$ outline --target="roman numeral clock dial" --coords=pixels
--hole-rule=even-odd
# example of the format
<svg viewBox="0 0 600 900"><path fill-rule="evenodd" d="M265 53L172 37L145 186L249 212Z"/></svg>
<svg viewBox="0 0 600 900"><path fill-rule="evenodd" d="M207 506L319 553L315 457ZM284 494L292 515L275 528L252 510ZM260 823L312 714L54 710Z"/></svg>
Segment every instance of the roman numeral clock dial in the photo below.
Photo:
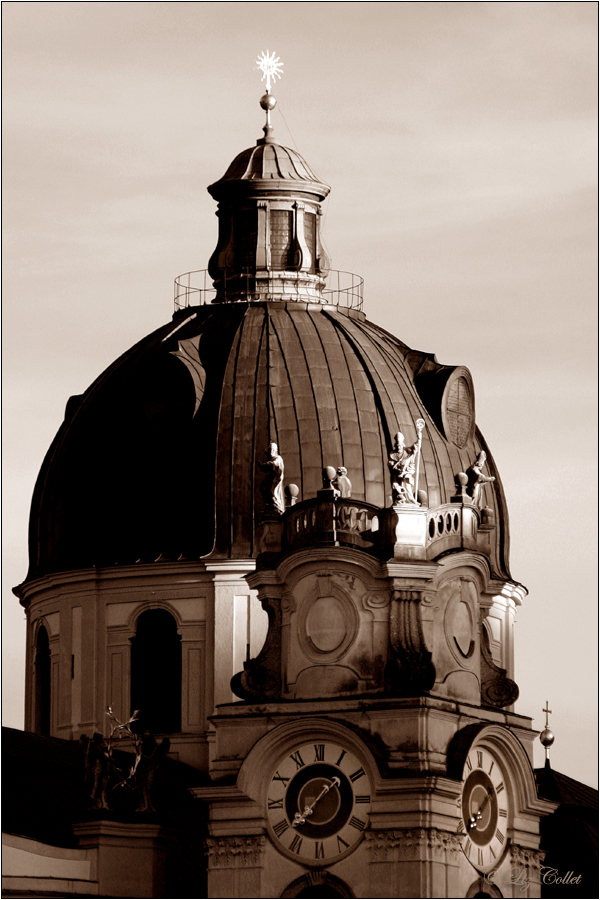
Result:
<svg viewBox="0 0 600 900"><path fill-rule="evenodd" d="M507 845L507 831L510 814L508 797L503 774L498 762L484 749L471 749L465 761L462 793L460 801L461 815L458 831L462 838L462 849L469 862L477 869L483 872L492 870L499 864Z"/></svg>
<svg viewBox="0 0 600 900"><path fill-rule="evenodd" d="M281 759L270 781L266 802L266 807L271 838L279 850L305 864L321 865L351 852L360 841L368 825L371 800L371 789L369 779L359 759L340 744L318 740L303 744Z"/></svg>

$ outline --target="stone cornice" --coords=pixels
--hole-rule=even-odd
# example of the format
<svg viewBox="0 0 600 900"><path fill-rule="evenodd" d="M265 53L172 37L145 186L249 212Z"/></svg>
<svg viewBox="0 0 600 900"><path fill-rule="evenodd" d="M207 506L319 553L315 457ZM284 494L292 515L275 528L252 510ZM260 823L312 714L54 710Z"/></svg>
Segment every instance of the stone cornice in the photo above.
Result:
<svg viewBox="0 0 600 900"><path fill-rule="evenodd" d="M426 562L422 561L408 562L399 562L389 561L382 564L381 569L381 573L383 577L407 579L412 579L417 582L430 581L435 577L440 568L439 562Z"/></svg>
<svg viewBox="0 0 600 900"><path fill-rule="evenodd" d="M193 797L200 800L211 802L217 801L236 802L241 803L249 799L247 795L235 785L218 785L213 785L190 788L189 790Z"/></svg>
<svg viewBox="0 0 600 900"><path fill-rule="evenodd" d="M113 589L126 589L134 585L139 586L146 578L152 586L160 586L162 581L184 585L213 582L214 578L209 573L219 570L201 560L189 561L176 562L142 563L126 566L80 569L50 574L16 586L13 590L23 606L28 606L32 599L43 599L44 595L52 596L54 592L66 593L89 592L106 587ZM254 561L249 559L242 564L237 560L235 564L240 573L252 572Z"/></svg>
<svg viewBox="0 0 600 900"><path fill-rule="evenodd" d="M203 563L207 572L215 573L216 580L225 580L238 575L242 577L254 571L256 563L254 559L230 559L214 560L206 559Z"/></svg>

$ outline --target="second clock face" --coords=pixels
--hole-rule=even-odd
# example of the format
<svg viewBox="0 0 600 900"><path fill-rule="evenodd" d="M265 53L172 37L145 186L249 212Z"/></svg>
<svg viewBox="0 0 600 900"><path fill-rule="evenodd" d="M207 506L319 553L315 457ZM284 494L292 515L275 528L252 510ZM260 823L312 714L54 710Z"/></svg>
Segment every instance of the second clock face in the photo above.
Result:
<svg viewBox="0 0 600 900"><path fill-rule="evenodd" d="M483 871L493 868L497 865L506 847L508 819L508 798L502 772L494 758L485 750L475 748L469 752L465 764L461 804L462 817L460 831L464 835L462 845L464 854L476 868Z"/></svg>
<svg viewBox="0 0 600 900"><path fill-rule="evenodd" d="M337 743L316 740L301 745L281 760L270 782L267 799L267 812L272 835L278 847L288 855L299 858L306 864L321 864L350 852L360 840L368 822L371 800L369 779L359 760L349 751Z"/></svg>

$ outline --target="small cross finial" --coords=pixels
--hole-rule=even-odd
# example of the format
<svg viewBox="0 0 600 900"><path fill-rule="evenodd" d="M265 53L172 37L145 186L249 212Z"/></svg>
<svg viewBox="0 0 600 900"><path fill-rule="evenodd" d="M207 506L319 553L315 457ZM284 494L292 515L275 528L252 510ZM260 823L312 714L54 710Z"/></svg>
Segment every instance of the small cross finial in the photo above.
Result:
<svg viewBox="0 0 600 900"><path fill-rule="evenodd" d="M541 710L545 713L546 719L545 726L547 729L549 725L549 721L548 718L549 714L552 714L552 710L549 707L548 701L546 701L546 707Z"/></svg>
<svg viewBox="0 0 600 900"><path fill-rule="evenodd" d="M546 701L546 706L542 711L545 713L546 721L544 730L540 733L540 741L545 749L546 765L550 767L550 757L549 752L550 748L554 742L555 738L549 727L548 715L552 713L552 711L549 707L548 701Z"/></svg>

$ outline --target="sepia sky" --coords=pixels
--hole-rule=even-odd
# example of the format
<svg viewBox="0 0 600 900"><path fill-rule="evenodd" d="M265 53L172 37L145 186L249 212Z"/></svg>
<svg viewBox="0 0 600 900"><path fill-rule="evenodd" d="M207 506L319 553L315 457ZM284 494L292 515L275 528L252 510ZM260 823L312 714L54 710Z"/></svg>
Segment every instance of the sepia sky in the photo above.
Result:
<svg viewBox="0 0 600 900"><path fill-rule="evenodd" d="M443 364L465 365L473 372L478 423L500 468L511 515L512 576L530 590L516 623L516 678L522 693L516 709L543 729L542 708L549 699L556 742L551 754L553 767L586 783L596 783L597 724L596 719L596 299L596 4L591 2L351 2L108 2L6 2L2 4L4 36L4 571L4 724L22 728L25 631L24 614L10 590L27 572L27 518L35 478L71 395L81 393L117 356L172 316L172 280L181 272L205 268L217 240L216 208L205 187L222 176L233 157L260 138L264 115L257 104L264 88L254 62L261 51L275 51L284 63L284 78L276 84L275 139L298 150L332 191L325 205L324 238L335 268L357 272L365 279L365 313L412 347L434 353Z"/></svg>

